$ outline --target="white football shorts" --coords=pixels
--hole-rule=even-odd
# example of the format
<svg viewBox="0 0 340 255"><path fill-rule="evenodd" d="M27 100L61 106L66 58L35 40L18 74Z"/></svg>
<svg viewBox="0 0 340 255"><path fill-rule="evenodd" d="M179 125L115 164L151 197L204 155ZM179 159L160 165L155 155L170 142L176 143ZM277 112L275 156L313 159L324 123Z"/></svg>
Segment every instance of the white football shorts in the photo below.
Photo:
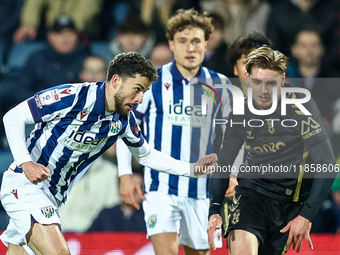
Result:
<svg viewBox="0 0 340 255"><path fill-rule="evenodd" d="M180 197L175 195L171 195L159 192L149 192L145 195L145 199L143 202L143 206L148 237L156 234L165 233L179 233L179 246L187 246L196 250L205 250L209 249L208 236L207 232L208 224L209 199L199 199L184 197ZM218 230L215 239L215 246L219 248L222 247L222 239L221 230Z"/></svg>
<svg viewBox="0 0 340 255"><path fill-rule="evenodd" d="M1 240L7 247L9 243L23 246L27 252L30 250L27 245L26 235L29 231L33 223L36 222L49 225L55 223L60 225L59 211L59 207L53 195L52 195L44 182L39 183L36 185L30 182L24 173L17 173L10 169L4 173L1 188L0 199L6 211L10 218L9 224L0 237Z"/></svg>

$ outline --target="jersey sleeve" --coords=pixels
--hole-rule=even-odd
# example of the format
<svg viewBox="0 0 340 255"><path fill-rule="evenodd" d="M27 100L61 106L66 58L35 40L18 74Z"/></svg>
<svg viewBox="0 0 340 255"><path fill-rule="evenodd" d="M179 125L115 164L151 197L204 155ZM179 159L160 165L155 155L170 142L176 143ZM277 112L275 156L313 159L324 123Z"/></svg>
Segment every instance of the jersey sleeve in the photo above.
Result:
<svg viewBox="0 0 340 255"><path fill-rule="evenodd" d="M173 158L167 155L152 148L145 140L136 121L134 114L130 111L129 121L125 131L123 135L121 136L124 142L128 147L130 151L139 164L143 165L161 172L164 172L170 174L187 176L188 178L190 175L190 164Z"/></svg>
<svg viewBox="0 0 340 255"><path fill-rule="evenodd" d="M33 117L28 106L27 101L24 101L6 113L3 119L3 121L6 133L7 140L13 156L17 166L21 166L24 163L32 160L27 149L25 141L26 141L25 132L25 126L29 124L33 124L34 122Z"/></svg>
<svg viewBox="0 0 340 255"><path fill-rule="evenodd" d="M213 173L210 179L209 189L210 199L209 217L214 214L220 214L220 207L223 201L225 193L228 187L229 181L229 175L233 173L235 175L232 171L227 169L234 169L230 167L232 167L237 156L243 143L243 139L238 133L236 128L228 126L225 131L222 146L218 156L218 166L217 171ZM229 115L228 122L232 118L232 114Z"/></svg>
<svg viewBox="0 0 340 255"><path fill-rule="evenodd" d="M135 112L130 111L128 119L128 123L126 127L125 132L119 137L122 138L125 144L130 147L139 147L143 145L145 139L141 132L140 128L137 123L136 120L134 113Z"/></svg>
<svg viewBox="0 0 340 255"><path fill-rule="evenodd" d="M61 85L59 86L53 87L36 93L35 95L27 100L30 110L36 123L42 122L46 122L52 120L56 118L56 116L60 116L73 106L76 100L77 88L73 85Z"/></svg>
<svg viewBox="0 0 340 255"><path fill-rule="evenodd" d="M299 109L295 108L294 110L297 115L298 125L301 138L309 153L312 160L316 165L334 167L336 163L333 151L324 126L322 122L321 115L315 102L312 98L308 103L304 104L305 107L312 115L305 115L301 113ZM336 173L331 172L327 174L321 172L315 174L312 186L307 199L304 203L304 205L299 214L304 217L312 221L317 212L328 193L335 177Z"/></svg>
<svg viewBox="0 0 340 255"><path fill-rule="evenodd" d="M304 104L305 108L312 114L310 115L305 115L297 108L293 108L296 114L296 118L298 123L298 128L299 128L298 132L300 132L301 138L306 147L307 148L311 147L327 139L328 137L327 133L323 125L320 112L314 100L312 98L308 103Z"/></svg>
<svg viewBox="0 0 340 255"><path fill-rule="evenodd" d="M141 147L144 142L144 138L138 125L137 124L135 116L133 112L130 112L128 124L124 133L124 134L119 137L123 139L118 139L116 144L117 148L118 175L120 176L128 174L132 174L132 157L129 146L132 147Z"/></svg>

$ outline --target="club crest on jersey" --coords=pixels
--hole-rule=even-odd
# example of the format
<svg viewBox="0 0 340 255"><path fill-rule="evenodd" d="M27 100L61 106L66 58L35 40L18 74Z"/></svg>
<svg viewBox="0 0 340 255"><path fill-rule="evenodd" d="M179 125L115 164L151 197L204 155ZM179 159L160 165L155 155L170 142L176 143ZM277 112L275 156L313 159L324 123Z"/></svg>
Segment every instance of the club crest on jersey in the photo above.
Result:
<svg viewBox="0 0 340 255"><path fill-rule="evenodd" d="M55 209L51 206L47 206L40 208L40 209L43 215L47 218L51 218L54 214L55 213Z"/></svg>
<svg viewBox="0 0 340 255"><path fill-rule="evenodd" d="M111 127L110 131L114 134L118 134L120 132L122 124L120 120L119 120L115 122L112 121L111 123Z"/></svg>
<svg viewBox="0 0 340 255"><path fill-rule="evenodd" d="M158 215L154 214L150 216L148 220L148 227L150 228L154 228L157 222L157 216Z"/></svg>
<svg viewBox="0 0 340 255"><path fill-rule="evenodd" d="M170 83L165 83L164 85L167 90L168 90L171 85Z"/></svg>
<svg viewBox="0 0 340 255"><path fill-rule="evenodd" d="M63 95L68 95L73 94L75 93L75 89L73 86L68 88L60 90L59 91L62 96Z"/></svg>

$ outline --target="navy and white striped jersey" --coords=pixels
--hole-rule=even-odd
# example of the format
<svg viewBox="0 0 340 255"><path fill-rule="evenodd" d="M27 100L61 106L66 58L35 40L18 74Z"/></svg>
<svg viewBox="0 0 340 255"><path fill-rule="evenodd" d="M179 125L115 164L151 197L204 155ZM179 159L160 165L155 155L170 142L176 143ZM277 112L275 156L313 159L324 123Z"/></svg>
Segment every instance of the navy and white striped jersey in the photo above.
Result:
<svg viewBox="0 0 340 255"><path fill-rule="evenodd" d="M157 69L159 77L158 81L152 84L151 89L145 93L143 102L134 109L135 113L137 119L143 120L144 126L144 135L150 146L160 151L177 159L190 163L195 162L204 156L213 152L213 143L214 137L213 118L227 118L231 110L232 106L231 95L229 91L225 89L216 89L222 100L222 104L214 105L212 99L208 106L206 115L202 115L201 97L204 92L200 89L194 89L190 84L189 80L184 78L177 69L175 61L173 61ZM145 170L145 188L147 192L156 191L185 197L198 198L208 198L208 184L209 178L192 178L161 173L146 167ZM200 67L200 71L195 78L214 78L220 83L224 83L229 81L224 75L214 72L204 67ZM225 78L224 82L221 82L221 78Z"/></svg>
<svg viewBox="0 0 340 255"><path fill-rule="evenodd" d="M28 139L26 144L32 160L45 166L50 170L51 176L47 181L49 185L49 190L59 201L66 201L67 194L75 183L86 171L94 160L106 151L109 147L115 143L118 138L122 138L129 146L138 147L142 146L144 139L137 124L134 116L132 112L125 116L121 116L116 113L109 113L105 112L105 82L96 82L98 83L68 84L58 86L39 92L27 101L36 124ZM21 171L17 167L15 171Z"/></svg>

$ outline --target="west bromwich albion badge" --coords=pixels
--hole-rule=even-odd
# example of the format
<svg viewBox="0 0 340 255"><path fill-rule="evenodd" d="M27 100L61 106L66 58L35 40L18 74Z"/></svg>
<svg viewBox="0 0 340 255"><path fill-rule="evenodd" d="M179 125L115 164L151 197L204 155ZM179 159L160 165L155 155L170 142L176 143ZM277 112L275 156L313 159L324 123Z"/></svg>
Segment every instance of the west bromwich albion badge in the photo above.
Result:
<svg viewBox="0 0 340 255"><path fill-rule="evenodd" d="M120 132L122 124L120 120L116 121L117 122L113 121L111 123L111 129L110 131L114 134L118 134Z"/></svg>

